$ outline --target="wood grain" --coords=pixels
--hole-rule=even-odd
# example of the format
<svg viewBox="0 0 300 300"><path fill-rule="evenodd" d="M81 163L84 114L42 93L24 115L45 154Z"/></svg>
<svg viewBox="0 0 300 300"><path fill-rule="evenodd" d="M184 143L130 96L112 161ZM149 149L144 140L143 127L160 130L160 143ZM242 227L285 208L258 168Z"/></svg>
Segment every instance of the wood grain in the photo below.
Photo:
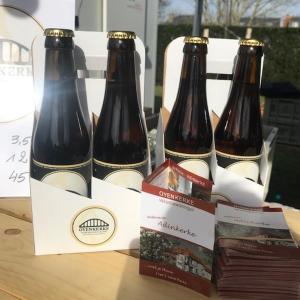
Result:
<svg viewBox="0 0 300 300"><path fill-rule="evenodd" d="M42 256L38 257L33 254L32 224L28 222L0 213L0 291L8 291L18 299L27 300L68 300L115 299L125 300L146 299L164 300L189 299L209 299L186 288L170 283L138 274L138 259L115 252Z"/></svg>
<svg viewBox="0 0 300 300"><path fill-rule="evenodd" d="M21 299L17 297L9 294L4 291L0 290L0 299L3 300L19 300Z"/></svg>
<svg viewBox="0 0 300 300"><path fill-rule="evenodd" d="M32 221L31 198L27 197L28 198L23 197L25 198L0 198L0 212L28 221Z"/></svg>
<svg viewBox="0 0 300 300"><path fill-rule="evenodd" d="M293 237L300 247L300 213L298 210L290 209L283 209L284 214L288 225L293 236Z"/></svg>

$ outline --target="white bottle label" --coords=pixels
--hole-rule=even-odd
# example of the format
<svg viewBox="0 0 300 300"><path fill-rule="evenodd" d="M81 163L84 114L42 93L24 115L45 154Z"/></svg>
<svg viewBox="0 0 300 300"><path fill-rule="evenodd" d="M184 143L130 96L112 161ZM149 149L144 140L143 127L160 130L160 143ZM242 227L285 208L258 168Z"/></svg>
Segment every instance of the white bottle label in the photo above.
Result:
<svg viewBox="0 0 300 300"><path fill-rule="evenodd" d="M121 170L110 173L109 175L104 178L104 180L110 183L130 189L138 191L141 191L142 183L142 182L144 178L142 173L138 171L134 170L131 170L127 169L129 170Z"/></svg>
<svg viewBox="0 0 300 300"><path fill-rule="evenodd" d="M72 165L52 165L44 164L33 159L31 165L31 177L58 188L78 194L87 197L90 195L91 169L91 160L83 163Z"/></svg>
<svg viewBox="0 0 300 300"><path fill-rule="evenodd" d="M183 160L182 162L178 163L178 165L187 170L193 173L206 179L209 179L209 166L207 162L199 159L198 160L194 159L191 159L187 160Z"/></svg>
<svg viewBox="0 0 300 300"><path fill-rule="evenodd" d="M56 171L46 175L41 181L48 184L61 189L75 193L80 195L87 196L88 194L88 187L84 177L79 174L75 172L65 171Z"/></svg>
<svg viewBox="0 0 300 300"><path fill-rule="evenodd" d="M167 159L170 159L177 163L180 166L188 171L193 173L206 179L209 179L210 175L210 166L211 152L203 154L189 154L181 153L165 149L165 155Z"/></svg>
<svg viewBox="0 0 300 300"><path fill-rule="evenodd" d="M232 164L225 168L228 170L248 179L252 180L252 181L256 182L258 181L259 173L259 166L256 162L250 161L241 161Z"/></svg>
<svg viewBox="0 0 300 300"><path fill-rule="evenodd" d="M252 181L257 182L259 181L259 164L261 157L261 155L255 156L239 156L228 154L223 153L219 151L216 151L218 163L218 165L236 174Z"/></svg>
<svg viewBox="0 0 300 300"><path fill-rule="evenodd" d="M148 166L148 160L143 161L139 163L120 165L122 164L112 164L100 161L94 158L93 163L93 168L94 176L105 181L119 186L140 192L142 187L142 183L143 179L147 176Z"/></svg>

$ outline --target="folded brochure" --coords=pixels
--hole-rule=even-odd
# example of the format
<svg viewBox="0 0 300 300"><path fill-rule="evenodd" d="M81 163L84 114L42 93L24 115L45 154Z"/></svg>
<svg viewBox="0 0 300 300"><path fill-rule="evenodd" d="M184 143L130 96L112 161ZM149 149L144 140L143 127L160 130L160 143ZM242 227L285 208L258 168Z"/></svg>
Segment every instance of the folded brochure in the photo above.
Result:
<svg viewBox="0 0 300 300"><path fill-rule="evenodd" d="M185 170L168 159L164 164L157 169L143 182L142 191L141 218L140 251L140 273L174 282L195 290L206 295L210 295L212 270L214 238L215 216L214 217L215 205L209 202L212 186L211 182Z"/></svg>

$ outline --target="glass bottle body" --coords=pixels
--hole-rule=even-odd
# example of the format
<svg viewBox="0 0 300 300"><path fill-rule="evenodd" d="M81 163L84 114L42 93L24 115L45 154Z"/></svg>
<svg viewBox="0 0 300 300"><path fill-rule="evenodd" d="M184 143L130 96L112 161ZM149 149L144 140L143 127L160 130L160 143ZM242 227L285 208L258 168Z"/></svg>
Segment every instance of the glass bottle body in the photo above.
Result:
<svg viewBox="0 0 300 300"><path fill-rule="evenodd" d="M260 71L262 51L261 47L240 46L237 62L229 98L215 131L215 141L218 164L223 167L239 175L249 179L255 182L259 182L259 167L263 142L259 97Z"/></svg>
<svg viewBox="0 0 300 300"><path fill-rule="evenodd" d="M177 97L168 122L165 132L165 152L166 158L170 158L184 168L192 172L205 178L209 178L210 172L210 163L212 140L212 130L207 103L206 90L206 60L207 46L200 44L185 44L184 49L184 55L179 86Z"/></svg>
<svg viewBox="0 0 300 300"><path fill-rule="evenodd" d="M73 49L74 47L72 38L46 37L45 45L46 49L45 71L44 84L44 90L41 109L38 118L33 134L31 172L31 176L34 178L55 186L84 196L90 196L91 174L91 162L90 137L85 123L80 104L76 85L74 57Z"/></svg>
<svg viewBox="0 0 300 300"><path fill-rule="evenodd" d="M113 39L109 39L108 48L109 52L108 57L106 86L103 104L94 135L94 149L93 172L94 176L105 181L138 191L140 190L142 181L148 173L148 153L146 132L139 105L137 94L135 72L135 48L133 40Z"/></svg>

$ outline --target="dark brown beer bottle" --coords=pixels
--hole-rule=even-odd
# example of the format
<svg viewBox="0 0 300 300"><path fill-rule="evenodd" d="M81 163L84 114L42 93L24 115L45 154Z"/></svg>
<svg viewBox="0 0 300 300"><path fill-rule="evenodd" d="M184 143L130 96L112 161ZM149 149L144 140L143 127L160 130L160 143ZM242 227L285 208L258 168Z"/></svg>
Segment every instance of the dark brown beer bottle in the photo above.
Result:
<svg viewBox="0 0 300 300"><path fill-rule="evenodd" d="M183 50L184 55L178 92L177 97L168 122L165 132L165 154L166 158L172 159L182 167L196 174L208 179L210 174L210 163L212 140L212 130L207 103L206 88L206 60L208 39L201 37L186 37L184 40L185 44Z"/></svg>
<svg viewBox="0 0 300 300"><path fill-rule="evenodd" d="M108 33L108 57L106 79L106 86L103 104L94 135L94 144L93 175L98 178L108 182L138 191L141 190L141 184L148 171L148 156L146 130L143 121L138 101L136 80L135 73L135 34L131 32L112 31Z"/></svg>
<svg viewBox="0 0 300 300"><path fill-rule="evenodd" d="M91 150L90 139L86 125L83 116L79 100L76 84L76 75L74 59L74 54L73 31L62 29L46 29L45 32L46 37L45 41L46 55L45 61L44 90L41 109L38 120L33 133L31 171L31 177L44 182L69 191L85 196L89 196L90 192L91 176Z"/></svg>
<svg viewBox="0 0 300 300"><path fill-rule="evenodd" d="M215 142L218 164L223 167L255 182L259 182L259 166L263 142L260 110L259 93L261 65L261 58L263 54L263 43L259 41L251 39L240 40L240 45L238 53L237 60L233 76L233 80L229 98L215 131Z"/></svg>

